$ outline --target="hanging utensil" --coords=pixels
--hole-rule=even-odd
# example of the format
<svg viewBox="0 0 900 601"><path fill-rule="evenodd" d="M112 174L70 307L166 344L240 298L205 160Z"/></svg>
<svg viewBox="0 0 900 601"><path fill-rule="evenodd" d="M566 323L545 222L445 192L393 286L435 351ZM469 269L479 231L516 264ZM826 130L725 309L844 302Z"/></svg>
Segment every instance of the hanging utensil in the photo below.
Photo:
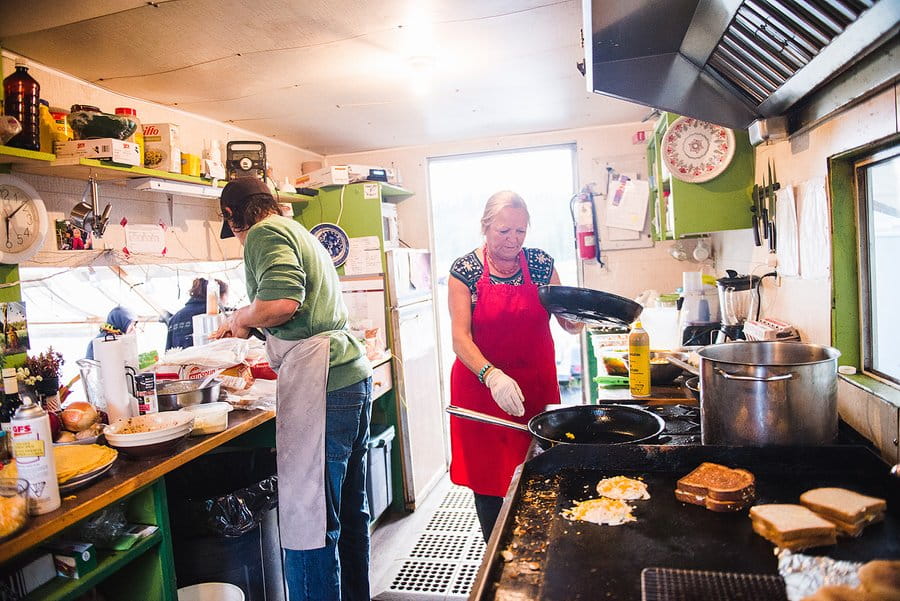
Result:
<svg viewBox="0 0 900 601"><path fill-rule="evenodd" d="M771 199L770 216L771 222L769 228L769 249L771 253L775 253L777 248L776 227L776 210L777 200L776 191L780 188L780 184L776 181L774 164L770 159L769 164L769 178L772 186Z"/></svg>
<svg viewBox="0 0 900 601"><path fill-rule="evenodd" d="M758 206L759 204L759 198L760 188L758 184L754 184L752 192L752 202L750 207L752 228L753 232L755 246L761 246L761 241L759 229L759 222L760 218Z"/></svg>
<svg viewBox="0 0 900 601"><path fill-rule="evenodd" d="M769 216L768 205L770 184L764 174L761 195L762 193L761 206L762 232L763 238L768 239L769 231Z"/></svg>

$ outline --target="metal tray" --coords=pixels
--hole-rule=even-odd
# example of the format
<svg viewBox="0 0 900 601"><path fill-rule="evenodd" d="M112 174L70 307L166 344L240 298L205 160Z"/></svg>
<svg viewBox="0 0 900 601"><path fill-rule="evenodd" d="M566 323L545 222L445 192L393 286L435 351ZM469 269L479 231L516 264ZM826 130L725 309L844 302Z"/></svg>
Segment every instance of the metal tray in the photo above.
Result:
<svg viewBox="0 0 900 601"><path fill-rule="evenodd" d="M749 448L745 447L624 445L620 446L555 446L522 465L513 480L470 597L479 600L516 598L557 600L601 598L608 601L641 599L641 571L650 567L752 574L777 574L777 560L771 543L753 532L747 511L733 514L711 512L702 507L679 503L674 496L675 482L705 460L748 469L756 474L757 503L797 503L801 493L817 486L840 486L889 500L885 522L869 526L858 540L841 537L836 546L807 550L809 554L856 561L900 558L900 479L889 477L887 464L863 446ZM559 513L575 502L597 496L594 487L599 479L620 474L641 478L648 484L651 500L633 502L637 522L613 527L566 520Z"/></svg>

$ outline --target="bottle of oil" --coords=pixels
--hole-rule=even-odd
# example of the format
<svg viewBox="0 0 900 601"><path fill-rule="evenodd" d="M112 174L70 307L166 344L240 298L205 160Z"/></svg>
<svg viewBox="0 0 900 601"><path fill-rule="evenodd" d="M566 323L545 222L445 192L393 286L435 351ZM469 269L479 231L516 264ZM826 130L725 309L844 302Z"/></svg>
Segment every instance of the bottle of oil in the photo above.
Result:
<svg viewBox="0 0 900 601"><path fill-rule="evenodd" d="M21 123L22 131L7 142L8 146L16 147L36 151L40 150L40 114L39 110L40 86L36 80L29 75L27 65L21 61L16 61L15 72L3 79L4 91L4 114L14 117Z"/></svg>
<svg viewBox="0 0 900 601"><path fill-rule="evenodd" d="M630 392L633 397L649 397L651 393L650 358L649 334L642 328L641 322L637 320L629 336L629 376Z"/></svg>

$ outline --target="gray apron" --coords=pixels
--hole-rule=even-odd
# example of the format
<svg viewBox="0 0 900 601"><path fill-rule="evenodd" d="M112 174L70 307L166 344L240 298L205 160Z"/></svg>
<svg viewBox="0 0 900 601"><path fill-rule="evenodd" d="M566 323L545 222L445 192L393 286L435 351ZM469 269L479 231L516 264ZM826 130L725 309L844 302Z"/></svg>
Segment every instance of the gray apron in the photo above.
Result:
<svg viewBox="0 0 900 601"><path fill-rule="evenodd" d="M328 376L330 342L329 331L300 341L283 340L266 333L266 348L270 367L279 374L276 385L277 412L276 417L276 432L279 528L282 548L294 550L305 550L323 548L326 542L325 454L326 390Z"/></svg>

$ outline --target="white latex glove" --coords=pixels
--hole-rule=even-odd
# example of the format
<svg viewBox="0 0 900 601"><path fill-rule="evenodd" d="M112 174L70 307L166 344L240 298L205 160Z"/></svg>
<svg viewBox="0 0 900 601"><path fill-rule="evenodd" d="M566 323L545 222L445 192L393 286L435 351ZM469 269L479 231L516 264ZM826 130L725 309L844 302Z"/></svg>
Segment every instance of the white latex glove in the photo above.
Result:
<svg viewBox="0 0 900 601"><path fill-rule="evenodd" d="M524 397L518 384L501 370L497 368L492 368L484 379L485 383L490 390L493 398L499 407L508 414L519 417L524 415Z"/></svg>

